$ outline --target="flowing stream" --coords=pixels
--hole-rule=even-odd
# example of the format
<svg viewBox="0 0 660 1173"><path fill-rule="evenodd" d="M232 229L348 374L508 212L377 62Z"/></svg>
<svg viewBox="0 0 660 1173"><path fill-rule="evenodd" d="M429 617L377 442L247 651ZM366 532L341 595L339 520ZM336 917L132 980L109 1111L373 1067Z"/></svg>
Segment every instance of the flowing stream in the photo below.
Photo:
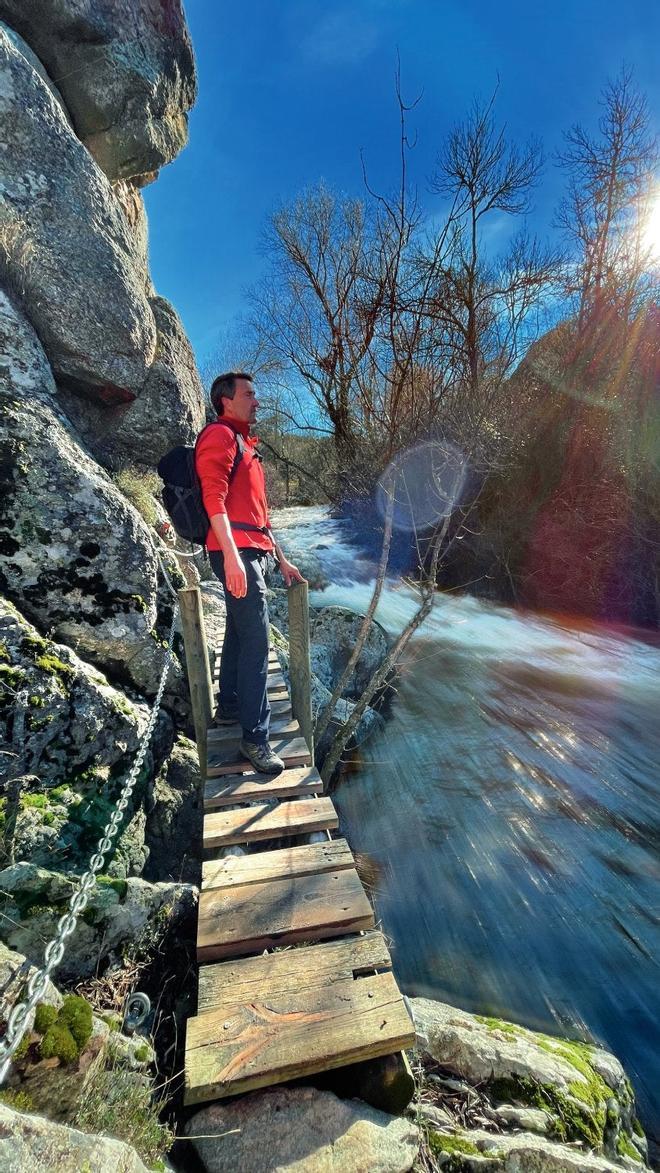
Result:
<svg viewBox="0 0 660 1173"><path fill-rule="evenodd" d="M437 998L469 1010L509 1018L533 1028L598 1041L616 1052L634 1082L642 1124L657 1143L660 1133L660 743L660 648L594 625L576 627L457 595L439 595L432 614L408 647L397 683L398 690L386 728L364 745L359 762L335 793L342 828L355 852L364 853L379 919L392 944L397 977L406 993ZM281 510L274 519L286 547L315 554L330 585L310 595L314 606L336 604L363 611L370 597L374 568L351 544L347 529L320 508ZM399 630L416 605L411 589L391 581L376 616L390 634Z"/></svg>

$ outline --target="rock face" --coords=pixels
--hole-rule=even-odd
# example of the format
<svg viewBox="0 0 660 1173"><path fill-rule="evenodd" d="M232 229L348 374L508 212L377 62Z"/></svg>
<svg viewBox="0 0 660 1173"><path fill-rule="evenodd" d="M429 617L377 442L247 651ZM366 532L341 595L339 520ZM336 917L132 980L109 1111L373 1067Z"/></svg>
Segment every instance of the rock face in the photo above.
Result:
<svg viewBox="0 0 660 1173"><path fill-rule="evenodd" d="M299 1087L258 1092L228 1104L219 1103L202 1110L188 1122L189 1135L203 1134L204 1138L192 1141L207 1173L223 1173L227 1170L258 1170L262 1173L371 1173L405 1173L413 1167L419 1145L418 1129L407 1120L389 1116L358 1101L342 1101L332 1094L309 1087ZM219 1133L217 1140L207 1136Z"/></svg>
<svg viewBox="0 0 660 1173"><path fill-rule="evenodd" d="M62 92L77 134L110 179L149 175L174 158L187 142L187 115L196 98L196 79L192 49L180 0L35 0L27 5L23 0L0 0L0 15L29 42Z"/></svg>
<svg viewBox="0 0 660 1173"><path fill-rule="evenodd" d="M120 958L122 947L137 940L154 917L166 911L173 923L182 922L191 915L195 905L195 892L186 885L160 883L151 885L137 878L122 880L105 878L93 889L88 905L68 943L64 960L58 968L58 976L68 981L90 977L107 961ZM42 965L44 945L56 931L58 919L66 909L75 885L75 878L20 862L0 871L0 935L10 948L23 954L34 964Z"/></svg>
<svg viewBox="0 0 660 1173"><path fill-rule="evenodd" d="M130 230L108 182L72 130L52 92L13 40L0 30L0 116L5 127L6 146L3 152L3 208L0 223L0 265L38 334L55 373L107 401L127 401L137 396L155 352L157 328L134 259Z"/></svg>
<svg viewBox="0 0 660 1173"><path fill-rule="evenodd" d="M311 626L312 658L312 668L326 688L332 689L341 676L356 643L364 617L342 607L326 607L316 612ZM388 647L387 638L381 626L375 622L371 621L368 635L355 668L344 692L351 699L359 699L373 672L383 661Z"/></svg>
<svg viewBox="0 0 660 1173"><path fill-rule="evenodd" d="M0 1102L0 1140L3 1152L3 1170L7 1173L24 1173L27 1169L40 1170L57 1169L58 1173L106 1173L110 1168L117 1173L149 1173L132 1146L105 1136L85 1134L75 1129L54 1123L42 1117L15 1112Z"/></svg>
<svg viewBox="0 0 660 1173"><path fill-rule="evenodd" d="M105 406L60 389L60 396L68 416L92 453L107 469L118 470L128 466L154 468L165 453L178 444L192 444L204 422L204 394L192 351L178 316L166 299L153 296L150 301L157 327L157 344L155 357L138 398L130 403Z"/></svg>
<svg viewBox="0 0 660 1173"><path fill-rule="evenodd" d="M144 521L66 429L66 419L57 406L54 383L43 352L32 329L4 295L0 294L0 345L6 357L6 377L1 390L0 453L2 460L2 491L0 507L0 590L18 603L23 613L63 642L72 644L97 663L131 674L131 660L139 658L156 620L156 554ZM150 651L154 669L162 658L162 648ZM135 675L138 686L148 685L143 670Z"/></svg>
<svg viewBox="0 0 660 1173"><path fill-rule="evenodd" d="M203 797L196 746L186 738L180 735L165 765L149 786L146 800L148 824L146 843L149 850L149 856L144 878L187 882L199 885L201 877L199 846L202 837Z"/></svg>

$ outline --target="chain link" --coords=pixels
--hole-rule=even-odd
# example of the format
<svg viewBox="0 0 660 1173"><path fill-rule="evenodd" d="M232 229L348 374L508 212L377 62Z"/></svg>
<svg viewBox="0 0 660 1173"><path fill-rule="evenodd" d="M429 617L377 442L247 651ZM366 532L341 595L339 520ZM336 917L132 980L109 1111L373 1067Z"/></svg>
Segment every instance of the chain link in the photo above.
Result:
<svg viewBox="0 0 660 1173"><path fill-rule="evenodd" d="M155 728L173 655L173 647L177 610L175 605L168 641L166 655L156 696L139 749L114 810L94 853L89 861L88 870L81 876L76 889L69 902L69 911L59 918L56 935L49 943L44 953L45 965L34 973L28 982L26 1000L16 1003L9 1016L5 1035L0 1040L0 1085L7 1076L12 1058L20 1044L27 1027L29 1016L45 993L51 974L62 961L67 940L75 930L79 916L88 903L89 896L96 883L96 876L104 866L105 856L112 846L134 788ZM176 599L176 594L161 562L168 585Z"/></svg>

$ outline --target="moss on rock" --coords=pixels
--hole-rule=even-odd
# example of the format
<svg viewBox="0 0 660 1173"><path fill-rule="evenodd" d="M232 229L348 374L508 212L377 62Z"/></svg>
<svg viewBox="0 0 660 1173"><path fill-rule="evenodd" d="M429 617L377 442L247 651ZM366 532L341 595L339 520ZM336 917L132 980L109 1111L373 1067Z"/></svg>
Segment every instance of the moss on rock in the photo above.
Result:
<svg viewBox="0 0 660 1173"><path fill-rule="evenodd" d="M58 1014L56 1007L45 1003L39 1003L36 1008L34 1022L34 1030L43 1036L47 1031L57 1020Z"/></svg>
<svg viewBox="0 0 660 1173"><path fill-rule="evenodd" d="M79 1049L81 1051L91 1036L93 1028L93 1018L91 1005L82 997L74 995L69 995L65 998L57 1018L57 1023L68 1028Z"/></svg>
<svg viewBox="0 0 660 1173"><path fill-rule="evenodd" d="M40 1054L43 1059L55 1057L64 1063L72 1063L78 1058L79 1048L70 1030L63 1024L56 1022L47 1031L40 1044Z"/></svg>

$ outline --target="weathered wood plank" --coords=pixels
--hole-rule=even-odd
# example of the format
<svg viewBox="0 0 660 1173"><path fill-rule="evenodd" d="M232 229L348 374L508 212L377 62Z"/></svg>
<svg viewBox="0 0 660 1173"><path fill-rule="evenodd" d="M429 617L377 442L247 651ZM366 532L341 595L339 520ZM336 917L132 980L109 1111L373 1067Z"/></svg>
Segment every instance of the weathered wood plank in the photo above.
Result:
<svg viewBox="0 0 660 1173"><path fill-rule="evenodd" d="M282 879L221 889L205 889L200 894L198 920L197 957L200 962L264 951L264 949L308 939L321 939L374 927L373 912L357 874L353 869L342 871Z"/></svg>
<svg viewBox="0 0 660 1173"><path fill-rule="evenodd" d="M302 735L301 729L297 720L290 713L282 716L275 715L271 716L270 727L270 735L281 737L298 737ZM222 748L223 742L239 739L242 735L240 725L236 722L231 725L210 727L207 732L208 749L217 747Z"/></svg>
<svg viewBox="0 0 660 1173"><path fill-rule="evenodd" d="M274 997L262 997L248 1005L228 1004L188 1021L186 1053L186 1103L200 1102L261 1087L400 1050L414 1043L414 1030L392 973L335 983L330 989L323 987Z"/></svg>
<svg viewBox="0 0 660 1173"><path fill-rule="evenodd" d="M323 783L317 770L312 766L284 770L280 775L271 776L253 771L248 774L227 774L208 779L206 783L204 799L204 809L208 812L227 806L263 799L282 799L292 797L307 797L322 793Z"/></svg>
<svg viewBox="0 0 660 1173"><path fill-rule="evenodd" d="M207 889L234 886L271 880L345 869L354 867L353 856L345 840L337 839L324 842L283 848L240 856L228 856L221 859L208 861L203 864L202 888Z"/></svg>
<svg viewBox="0 0 660 1173"><path fill-rule="evenodd" d="M252 764L240 754L238 740L219 743L208 750L207 778L217 777L223 774L240 773L253 770ZM282 758L286 767L297 767L311 764L310 752L303 737L280 737L276 735L269 739L273 751Z"/></svg>
<svg viewBox="0 0 660 1173"><path fill-rule="evenodd" d="M337 829L338 817L332 801L326 796L321 797L280 802L275 805L265 804L255 804L249 807L216 811L206 815L203 824L203 844L204 850L284 836L290 836L328 829Z"/></svg>
<svg viewBox="0 0 660 1173"><path fill-rule="evenodd" d="M299 720L303 735L311 752L313 753L313 720L311 700L310 629L309 620L308 585L306 581L299 583L292 583L289 587L287 593L289 629L289 654L291 695L293 712Z"/></svg>
<svg viewBox="0 0 660 1173"><path fill-rule="evenodd" d="M383 935L375 929L361 935L273 953L201 966L199 970L198 1015L228 1002L249 1003L266 995L271 997L289 994L293 991L332 985L336 982L353 979L372 971L391 970L392 961ZM293 851L306 851L308 848L294 848Z"/></svg>

